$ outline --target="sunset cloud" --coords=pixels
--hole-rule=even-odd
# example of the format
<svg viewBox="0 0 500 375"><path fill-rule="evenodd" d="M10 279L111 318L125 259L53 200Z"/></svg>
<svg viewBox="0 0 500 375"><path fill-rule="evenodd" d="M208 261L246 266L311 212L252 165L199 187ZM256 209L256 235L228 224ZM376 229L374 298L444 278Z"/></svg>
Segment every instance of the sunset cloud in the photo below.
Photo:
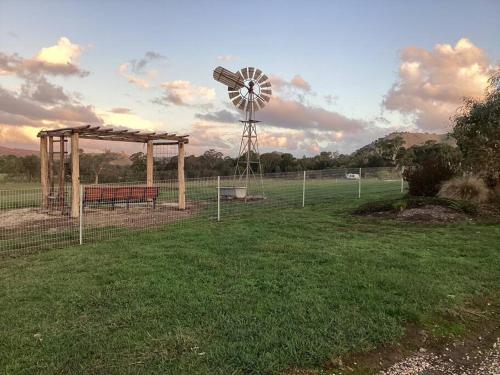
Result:
<svg viewBox="0 0 500 375"><path fill-rule="evenodd" d="M273 125L273 126L282 128L304 130L315 130L321 132L336 132L340 131L350 133L359 133L368 125L365 121L349 118L339 113L319 107L306 105L295 100L290 100L275 96L260 113L260 118L264 123Z"/></svg>
<svg viewBox="0 0 500 375"><path fill-rule="evenodd" d="M148 51L141 59L134 59L127 62L123 63L118 66L118 73L130 83L144 89L150 88L152 85L152 81L156 78L158 71L154 69L147 69L145 68L155 61L159 61L166 60L166 57L155 51Z"/></svg>
<svg viewBox="0 0 500 375"><path fill-rule="evenodd" d="M301 91L305 93L309 93L311 91L311 87L310 83L305 80L302 76L297 74L289 81L288 81L277 75L272 75L269 77L272 85L273 90L279 93L284 94L288 94L291 93L286 91L295 90Z"/></svg>
<svg viewBox="0 0 500 375"><path fill-rule="evenodd" d="M36 125L42 127L48 122L54 121L68 123L102 123L102 120L95 114L92 106L87 106L67 103L48 107L23 97L0 87L0 114L3 115L4 124L9 125L22 125L20 119L25 118L27 124ZM5 120L11 118L16 120L10 123L5 123Z"/></svg>
<svg viewBox="0 0 500 375"><path fill-rule="evenodd" d="M223 123L237 123L241 119L239 115L234 112L224 109L221 110L202 114L198 112L195 116L196 118L207 121Z"/></svg>
<svg viewBox="0 0 500 375"><path fill-rule="evenodd" d="M229 55L219 55L218 57L217 55L217 60L225 62L231 62L237 60L238 58L237 56Z"/></svg>
<svg viewBox="0 0 500 375"><path fill-rule="evenodd" d="M130 83L135 85L141 88L146 89L150 87L150 83L147 79L139 77L130 73L131 65L131 63L124 63L120 65L119 64L118 70L119 74L126 79Z"/></svg>
<svg viewBox="0 0 500 375"><path fill-rule="evenodd" d="M61 37L56 45L50 47L42 48L34 58L23 58L17 54L7 54L0 51L0 75L16 75L20 77L36 76L45 75L78 76L82 77L87 76L89 72L81 69L78 60L84 48L77 44L73 44L67 37Z"/></svg>
<svg viewBox="0 0 500 375"><path fill-rule="evenodd" d="M215 100L215 90L207 87L193 85L191 82L183 80L176 80L174 81L166 82L161 85L163 92L162 96L154 100L154 103L162 105L195 106L204 106L211 103Z"/></svg>
<svg viewBox="0 0 500 375"><path fill-rule="evenodd" d="M83 50L83 49L80 45L72 43L69 39L65 37L61 37L58 41L56 45L50 47L42 48L36 56L35 60L47 63L56 65L75 64L78 60Z"/></svg>
<svg viewBox="0 0 500 375"><path fill-rule="evenodd" d="M382 105L387 109L398 111L404 114L414 117L415 125L419 128L426 131L440 131L447 130L450 125L449 119L460 105L463 97L472 97L477 98L482 96L487 85L488 77L493 67L491 62L484 50L476 46L466 38L459 40L455 46L448 44L437 44L432 51L416 47L406 47L401 54L401 62L397 81L386 95Z"/></svg>

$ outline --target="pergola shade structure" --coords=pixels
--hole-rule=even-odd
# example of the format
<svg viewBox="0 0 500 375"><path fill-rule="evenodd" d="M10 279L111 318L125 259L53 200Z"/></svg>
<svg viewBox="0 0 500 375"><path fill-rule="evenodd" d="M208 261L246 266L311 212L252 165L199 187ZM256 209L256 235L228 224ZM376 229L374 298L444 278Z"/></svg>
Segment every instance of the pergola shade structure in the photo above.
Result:
<svg viewBox="0 0 500 375"><path fill-rule="evenodd" d="M72 182L71 217L78 217L80 212L79 201L80 183L79 160L79 139L88 139L108 141L147 143L147 185L152 186L154 182L153 177L153 148L155 144L164 144L178 145L178 209L185 209L185 188L184 165L185 150L183 146L189 142L188 135L178 135L171 133L146 133L138 131L124 130L117 130L105 127L87 125L79 127L60 128L52 130L43 130L38 133L40 140L40 156L42 197L44 207L48 207L49 195L49 188L53 188L54 183L53 168L54 154L59 154L59 194L64 194L64 167L65 143L71 138L71 176ZM57 141L59 145L59 151L54 151L54 145Z"/></svg>

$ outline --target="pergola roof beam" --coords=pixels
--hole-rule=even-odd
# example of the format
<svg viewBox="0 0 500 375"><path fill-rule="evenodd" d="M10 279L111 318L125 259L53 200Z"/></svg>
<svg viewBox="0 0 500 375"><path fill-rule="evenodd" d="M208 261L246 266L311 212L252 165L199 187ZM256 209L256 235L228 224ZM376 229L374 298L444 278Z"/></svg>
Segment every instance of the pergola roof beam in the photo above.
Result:
<svg viewBox="0 0 500 375"><path fill-rule="evenodd" d="M119 130L115 130L112 128L104 128L97 126L86 125L72 128L62 128L51 130L43 130L38 133L38 137L47 136L69 136L77 133L83 139L92 139L114 141L137 142L142 143L146 143L150 141L163 140L173 141L179 143L188 143L187 135L178 136L174 133L162 133L150 132L130 131L126 129Z"/></svg>

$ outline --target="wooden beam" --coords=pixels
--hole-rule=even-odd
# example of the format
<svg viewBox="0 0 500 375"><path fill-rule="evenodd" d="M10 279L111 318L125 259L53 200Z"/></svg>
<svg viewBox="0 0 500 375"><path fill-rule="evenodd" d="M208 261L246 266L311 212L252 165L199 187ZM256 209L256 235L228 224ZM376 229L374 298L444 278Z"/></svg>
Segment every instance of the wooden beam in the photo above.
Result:
<svg viewBox="0 0 500 375"><path fill-rule="evenodd" d="M49 148L48 155L48 170L49 190L50 194L52 194L54 189L54 164L53 166L54 160L54 141L52 136L48 136L48 144Z"/></svg>
<svg viewBox="0 0 500 375"><path fill-rule="evenodd" d="M64 137L60 137L59 146L59 171L58 175L59 181L58 186L58 201L61 206L64 207L65 189L65 143L68 141Z"/></svg>
<svg viewBox="0 0 500 375"><path fill-rule="evenodd" d="M178 146L178 205L180 210L184 210L186 208L185 187L184 165L185 151L184 143L179 143Z"/></svg>
<svg viewBox="0 0 500 375"><path fill-rule="evenodd" d="M43 135L40 139L40 175L41 181L42 203L42 208L48 208L48 195L49 191L48 188L49 184L48 177L48 166L47 143L47 137Z"/></svg>
<svg viewBox="0 0 500 375"><path fill-rule="evenodd" d="M153 141L148 141L147 144L147 186L152 186L154 182L153 177Z"/></svg>
<svg viewBox="0 0 500 375"><path fill-rule="evenodd" d="M71 152L72 174L72 184L71 207L71 217L75 218L79 217L80 189L80 179L79 156L79 134L74 132L71 136Z"/></svg>
<svg viewBox="0 0 500 375"><path fill-rule="evenodd" d="M70 128L62 128L51 130L45 130L38 132L39 137L45 136L58 137L66 136L68 137L78 132L80 139L93 139L115 141L121 141L147 143L148 141L157 140L168 140L187 143L186 136L178 136L173 133L158 133L154 132L142 133L138 131L119 130L115 130L111 128L102 128L99 126L86 125L86 126Z"/></svg>

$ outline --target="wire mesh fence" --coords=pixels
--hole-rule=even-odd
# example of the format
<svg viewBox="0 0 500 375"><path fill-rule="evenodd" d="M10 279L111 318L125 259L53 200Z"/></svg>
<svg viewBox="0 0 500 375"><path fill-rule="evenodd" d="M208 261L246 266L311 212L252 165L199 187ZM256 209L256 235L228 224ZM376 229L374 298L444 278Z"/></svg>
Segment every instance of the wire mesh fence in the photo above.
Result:
<svg viewBox="0 0 500 375"><path fill-rule="evenodd" d="M231 176L186 179L185 206L179 207L179 182L174 179L156 181L151 187L143 182L135 182L82 185L79 192L79 216L71 215L71 186L65 187L65 191L51 190L50 195L44 199L40 188L12 187L0 190L0 254L34 251L84 243L90 243L115 237L135 231L160 230L170 231L188 221L230 220L245 215L256 215L263 210L278 210L316 205L326 205L342 199L356 199L360 197L375 198L385 195L391 196L403 192L404 186L400 171L394 168L344 168L338 169L293 172L258 175L247 179Z"/></svg>

